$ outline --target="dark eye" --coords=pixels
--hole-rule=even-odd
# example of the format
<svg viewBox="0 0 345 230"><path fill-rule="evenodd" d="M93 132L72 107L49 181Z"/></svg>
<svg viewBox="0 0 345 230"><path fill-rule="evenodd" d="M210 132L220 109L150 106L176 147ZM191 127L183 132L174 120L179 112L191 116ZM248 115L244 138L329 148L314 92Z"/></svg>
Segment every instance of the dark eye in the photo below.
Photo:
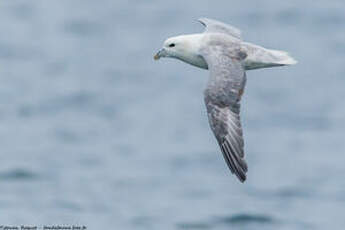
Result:
<svg viewBox="0 0 345 230"><path fill-rule="evenodd" d="M175 45L176 44L172 43L168 46L171 47L175 47Z"/></svg>

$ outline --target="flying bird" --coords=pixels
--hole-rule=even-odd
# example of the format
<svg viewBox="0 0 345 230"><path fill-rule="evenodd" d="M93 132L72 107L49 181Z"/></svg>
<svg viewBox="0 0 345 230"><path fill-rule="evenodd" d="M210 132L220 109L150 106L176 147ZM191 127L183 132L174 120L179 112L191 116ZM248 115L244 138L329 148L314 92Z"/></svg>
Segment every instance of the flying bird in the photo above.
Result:
<svg viewBox="0 0 345 230"><path fill-rule="evenodd" d="M206 89L204 91L204 101L206 106L209 124L217 140L224 158L231 172L243 183L246 179L246 174L248 169L247 164L244 158L244 145L243 134L240 119L240 103L244 90L246 82L246 70L291 65L298 63L286 52L277 50L266 49L260 46L249 43L242 40L240 30L227 24L212 19L204 18L197 20L206 27L203 33L184 35L169 38L164 42L163 46L154 57L155 60L165 57L175 58L203 69L208 69L210 74Z"/></svg>

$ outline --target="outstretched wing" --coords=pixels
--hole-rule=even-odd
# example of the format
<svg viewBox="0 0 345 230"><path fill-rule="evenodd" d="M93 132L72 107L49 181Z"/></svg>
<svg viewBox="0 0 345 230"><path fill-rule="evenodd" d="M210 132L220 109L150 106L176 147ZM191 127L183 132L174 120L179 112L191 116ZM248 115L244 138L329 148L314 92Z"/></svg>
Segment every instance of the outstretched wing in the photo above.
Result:
<svg viewBox="0 0 345 230"><path fill-rule="evenodd" d="M201 18L197 20L206 27L205 31L206 33L211 32L216 33L214 32L220 33L224 33L232 36L238 39L241 39L241 31L238 29L234 27L229 25L212 19L205 18Z"/></svg>
<svg viewBox="0 0 345 230"><path fill-rule="evenodd" d="M236 175L241 182L244 182L246 178L247 165L244 159L244 144L239 112L240 114L240 101L246 82L246 77L243 62L244 56L235 44L219 42L210 44L202 50L202 55L206 61L209 67L210 73L209 81L204 92L204 98L207 109L208 117L210 126L218 142L226 162L232 173Z"/></svg>

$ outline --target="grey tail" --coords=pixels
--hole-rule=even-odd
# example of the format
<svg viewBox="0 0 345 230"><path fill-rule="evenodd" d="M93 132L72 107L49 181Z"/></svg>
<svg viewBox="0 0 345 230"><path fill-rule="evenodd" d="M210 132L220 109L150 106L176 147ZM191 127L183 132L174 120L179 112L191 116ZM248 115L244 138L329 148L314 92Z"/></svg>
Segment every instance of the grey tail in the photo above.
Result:
<svg viewBox="0 0 345 230"><path fill-rule="evenodd" d="M251 43L243 42L242 45L243 49L247 52L247 56L245 60L245 69L248 70L273 67L282 66L293 65L297 63L298 62L287 53L288 52L277 50L267 49L263 47L252 44Z"/></svg>

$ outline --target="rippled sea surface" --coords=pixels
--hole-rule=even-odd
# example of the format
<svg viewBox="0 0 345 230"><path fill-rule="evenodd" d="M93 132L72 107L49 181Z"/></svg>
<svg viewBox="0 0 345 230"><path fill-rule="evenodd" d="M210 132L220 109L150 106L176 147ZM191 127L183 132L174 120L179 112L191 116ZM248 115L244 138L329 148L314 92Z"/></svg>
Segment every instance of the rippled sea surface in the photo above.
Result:
<svg viewBox="0 0 345 230"><path fill-rule="evenodd" d="M263 0L259 1L198 1L28 0L2 0L0 6L0 225L23 224L56 224L65 225L80 224L92 229L249 229L344 229L345 197L345 143L344 139L345 121L345 4L343 0L325 1L294 0L290 1ZM289 51L299 62L297 66L249 71L245 96L242 101L242 121L244 129L246 158L249 165L248 179L243 185L229 172L208 124L202 93L207 81L208 72L174 60L153 61L152 57L166 38L174 35L200 32L203 28L195 20L200 17L215 18L239 27L245 40L271 48Z"/></svg>

